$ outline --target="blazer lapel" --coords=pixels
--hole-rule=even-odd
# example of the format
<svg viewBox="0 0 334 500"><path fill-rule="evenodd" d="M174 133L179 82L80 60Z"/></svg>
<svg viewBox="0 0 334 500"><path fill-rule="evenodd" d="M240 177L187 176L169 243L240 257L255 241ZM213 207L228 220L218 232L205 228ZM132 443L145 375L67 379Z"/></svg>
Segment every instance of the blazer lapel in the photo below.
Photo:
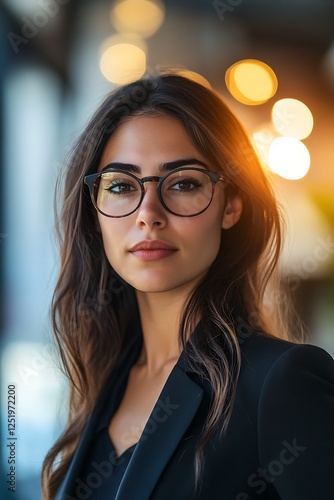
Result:
<svg viewBox="0 0 334 500"><path fill-rule="evenodd" d="M187 375L189 369L183 352L178 362L173 369L150 416L124 475L117 495L115 500L128 500L132 498L139 500L147 500L152 493L159 478L194 417L199 407L205 390ZM106 400L114 390L123 377L127 377L132 366L138 357L142 343L141 331L135 329L132 339L128 342L116 367L113 371L86 426L68 470L54 500L75 500L75 479L79 477L98 423L102 413Z"/></svg>
<svg viewBox="0 0 334 500"><path fill-rule="evenodd" d="M123 478L115 500L129 500L129 498L136 498L136 500L147 500L151 494L163 470L197 412L203 396L203 388L196 384L185 372L181 367L182 362L174 367L163 389L139 440Z"/></svg>
<svg viewBox="0 0 334 500"><path fill-rule="evenodd" d="M89 418L71 462L68 470L56 494L54 500L69 500L77 498L73 494L75 483L75 479L80 476L82 465L86 459L89 448L96 431L96 427L98 423L105 405L106 401L110 396L111 392L117 392L117 386L123 383L125 377L127 378L132 365L138 357L142 343L142 339L137 330L126 346L115 368L107 381L96 406L90 418Z"/></svg>

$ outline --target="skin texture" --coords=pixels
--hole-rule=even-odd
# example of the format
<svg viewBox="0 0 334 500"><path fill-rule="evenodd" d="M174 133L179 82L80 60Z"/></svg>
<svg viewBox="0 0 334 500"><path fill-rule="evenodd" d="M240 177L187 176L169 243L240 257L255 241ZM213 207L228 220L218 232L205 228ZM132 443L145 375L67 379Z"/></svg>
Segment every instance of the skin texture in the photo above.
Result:
<svg viewBox="0 0 334 500"><path fill-rule="evenodd" d="M144 200L137 211L124 218L114 219L98 214L106 255L113 268L130 284L138 291L144 293L160 293L180 289L189 292L205 274L218 253L222 226L226 229L235 223L235 213L231 211L231 207L225 207L225 198L221 183L217 183L213 201L205 212L195 217L179 217L167 212L161 204L157 196L155 183L147 183ZM100 169L112 162L118 162L136 164L141 170L139 177L151 175L163 176L159 168L160 164L186 158L196 158L207 163L192 143L181 123L170 117L145 117L132 117L120 126L107 144L100 163ZM136 244L144 240L158 240L168 243L176 250L168 257L148 262L143 260L128 251Z"/></svg>
<svg viewBox="0 0 334 500"><path fill-rule="evenodd" d="M242 210L242 202L238 196L226 201L222 183L217 184L212 202L205 212L195 217L179 217L166 211L159 201L155 183L147 183L145 196L139 209L127 217L116 219L106 217L98 213L98 220L106 254L111 265L121 277L135 289L140 313L143 336L143 349L136 364L132 367L123 399L109 426L109 434L117 454L122 454L128 447L137 442L158 397L168 377L180 354L178 339L178 327L181 310L190 293L206 273L218 253L222 228L228 229L238 221ZM195 147L181 123L175 118L164 116L140 116L132 118L120 125L107 144L99 166L99 171L113 161L137 165L140 169L139 177L164 175L158 167L162 164L182 159L194 158L207 164L209 169L213 169ZM170 245L175 250L166 256L148 261L130 251L134 245L146 240L160 240Z"/></svg>

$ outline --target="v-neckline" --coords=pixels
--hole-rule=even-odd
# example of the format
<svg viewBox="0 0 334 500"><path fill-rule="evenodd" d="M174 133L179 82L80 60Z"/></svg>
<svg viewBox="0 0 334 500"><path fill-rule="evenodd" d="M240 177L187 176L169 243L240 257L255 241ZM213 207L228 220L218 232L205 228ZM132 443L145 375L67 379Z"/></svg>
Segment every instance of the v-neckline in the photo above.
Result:
<svg viewBox="0 0 334 500"><path fill-rule="evenodd" d="M108 440L108 444L109 443L112 450L113 456L115 457L115 461L118 462L120 459L125 458L125 455L132 454L135 448L138 443L134 443L134 444L127 448L118 456L117 456L115 447L113 442L108 431L108 427L106 427L103 429L105 433L106 432Z"/></svg>

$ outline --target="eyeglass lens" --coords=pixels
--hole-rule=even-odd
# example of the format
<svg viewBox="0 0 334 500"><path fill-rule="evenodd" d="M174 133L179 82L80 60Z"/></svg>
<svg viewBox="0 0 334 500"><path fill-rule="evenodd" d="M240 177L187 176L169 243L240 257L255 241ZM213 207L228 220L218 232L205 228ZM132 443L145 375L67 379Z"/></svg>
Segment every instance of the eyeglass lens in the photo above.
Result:
<svg viewBox="0 0 334 500"><path fill-rule="evenodd" d="M201 212L207 208L211 201L213 193L213 188L211 179L206 173L199 170L189 170L173 172L164 179L161 184L161 196L163 203L168 210L175 214L185 216L195 215ZM142 191L140 183L133 177L125 173L119 172L103 172L96 181L94 195L97 208L106 215L117 217L125 216L136 210L140 203L142 196Z"/></svg>

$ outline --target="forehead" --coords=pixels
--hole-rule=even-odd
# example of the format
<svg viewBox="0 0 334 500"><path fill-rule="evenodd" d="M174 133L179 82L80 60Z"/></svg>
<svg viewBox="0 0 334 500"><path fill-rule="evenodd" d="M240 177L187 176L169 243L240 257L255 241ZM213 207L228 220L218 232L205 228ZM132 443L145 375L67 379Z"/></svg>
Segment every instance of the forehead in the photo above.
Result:
<svg viewBox="0 0 334 500"><path fill-rule="evenodd" d="M131 163L141 167L146 166L156 166L162 163L173 161L183 158L194 157L205 162L205 159L198 150L192 141L183 124L176 118L169 116L163 115L161 116L135 116L128 119L120 125L109 139L103 152L99 168L101 169L111 162L118 162Z"/></svg>

